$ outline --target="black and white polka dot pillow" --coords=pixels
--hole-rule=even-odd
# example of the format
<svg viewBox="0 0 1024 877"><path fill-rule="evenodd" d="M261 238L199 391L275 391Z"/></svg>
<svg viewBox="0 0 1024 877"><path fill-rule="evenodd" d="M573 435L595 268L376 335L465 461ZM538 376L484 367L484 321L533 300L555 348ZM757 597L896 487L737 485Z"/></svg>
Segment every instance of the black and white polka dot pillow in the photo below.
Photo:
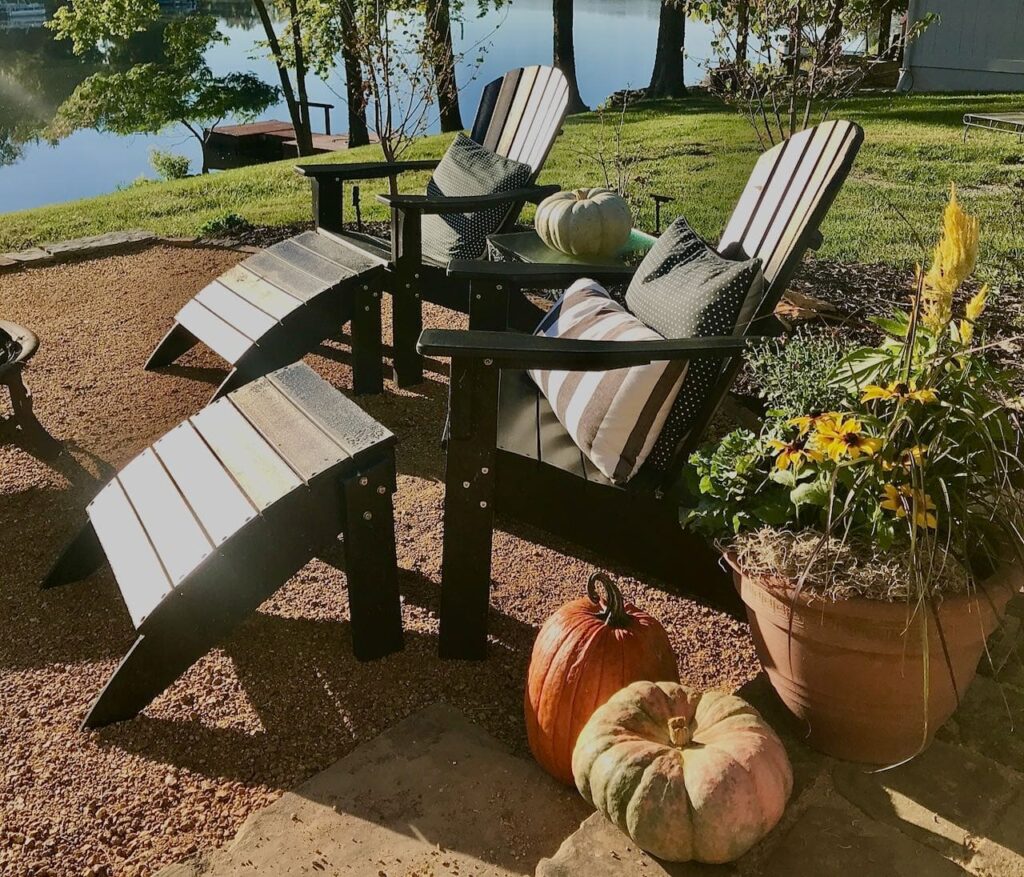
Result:
<svg viewBox="0 0 1024 877"><path fill-rule="evenodd" d="M724 258L698 236L681 217L668 228L642 262L626 293L626 303L633 314L664 337L676 339L727 336L745 332L763 294L763 278L760 259L737 261ZM647 462L647 466L663 472L698 417L720 372L721 362L714 360L694 360L690 365L683 385Z"/></svg>
<svg viewBox="0 0 1024 877"><path fill-rule="evenodd" d="M511 191L528 186L534 172L528 165L502 157L459 132L437 167L427 187L427 195L451 197L485 195ZM424 254L444 263L456 259L478 259L484 254L487 236L499 232L513 206L509 205L473 213L422 216L422 245Z"/></svg>

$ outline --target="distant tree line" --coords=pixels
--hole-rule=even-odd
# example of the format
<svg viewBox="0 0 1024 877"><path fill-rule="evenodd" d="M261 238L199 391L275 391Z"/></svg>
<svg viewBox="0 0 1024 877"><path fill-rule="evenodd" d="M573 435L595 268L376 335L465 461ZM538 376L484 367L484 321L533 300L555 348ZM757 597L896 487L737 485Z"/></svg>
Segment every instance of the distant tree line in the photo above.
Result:
<svg viewBox="0 0 1024 877"><path fill-rule="evenodd" d="M277 84L267 85L250 72L213 76L203 57L210 46L225 39L210 16L196 15L169 22L160 31L163 44L159 59L124 68L109 63L82 82L60 107L47 133L56 139L84 126L121 133L154 132L177 121L203 142L211 128L226 117L254 117L282 98L296 133L298 154L313 153L313 131L307 82L312 72L326 79L339 65L344 72L349 145L365 145L375 133L390 158L437 120L443 132L463 129L457 71L481 62L480 46L458 54L452 26L504 4L508 0L251 0L251 8L263 28L265 47L276 68ZM711 74L726 98L744 103L753 120L767 127L769 141L811 117L810 105L822 94L839 94L852 80L836 73L844 46L856 35L868 33L878 59L895 58L902 51L903 37L893 39L894 21L905 12L908 0L662 0L647 97L676 99L686 94L684 70L687 19L693 18L713 25L717 70ZM111 63L123 46L162 17L157 0L71 0L55 14L50 27L80 55ZM576 74L573 0L552 0L552 57L570 85L569 113L586 111ZM773 90L775 118L754 119L749 106L786 81L800 93L781 113ZM245 6L237 3L234 15L244 15Z"/></svg>

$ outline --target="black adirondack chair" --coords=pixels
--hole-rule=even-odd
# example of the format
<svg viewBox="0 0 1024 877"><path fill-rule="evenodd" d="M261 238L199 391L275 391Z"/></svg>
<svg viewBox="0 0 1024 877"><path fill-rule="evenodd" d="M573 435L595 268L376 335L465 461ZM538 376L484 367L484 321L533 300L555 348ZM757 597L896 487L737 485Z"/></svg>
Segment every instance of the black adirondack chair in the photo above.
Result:
<svg viewBox="0 0 1024 877"><path fill-rule="evenodd" d="M311 180L315 232L306 232L249 258L206 287L178 313L175 324L147 361L148 370L169 364L201 340L234 366L214 398L305 355L350 320L355 393L377 393L383 388L380 302L382 291L393 295L394 364L399 385L412 385L422 381L422 361L415 348L422 326L421 306L423 299L468 312L468 287L445 280L446 265L422 253L420 222L424 214L458 214L508 206L507 227L515 222L523 203L540 201L559 187L536 185L536 179L562 126L569 90L563 74L550 67L534 66L514 69L485 87L470 138L500 155L528 164L534 171L528 187L481 197L379 196L392 209L391 241L346 228L343 217L344 184L374 179L396 179L401 173L435 169L438 160L301 165L296 170Z"/></svg>
<svg viewBox="0 0 1024 877"><path fill-rule="evenodd" d="M494 513L535 526L659 578L712 603L732 603L731 587L711 548L679 526L679 505L685 498L683 475L687 459L733 382L751 337L738 337L629 342L550 339L516 332L428 330L421 335L420 353L451 358L450 427L447 451L440 643L441 656L477 659L485 657ZM526 372L531 368L603 371L659 360L720 360L720 375L696 422L663 472L645 467L625 486L613 484L582 454ZM806 250L821 245L819 227L850 170L864 135L857 125L842 121L825 123L797 135L761 156L718 245L723 253L763 259L765 293L752 321L753 332L768 321ZM459 284L471 282L473 299L485 300L492 315L503 313L524 289L563 287L582 276L577 266L459 263L448 268ZM622 281L625 270L595 269L581 273L606 282Z"/></svg>

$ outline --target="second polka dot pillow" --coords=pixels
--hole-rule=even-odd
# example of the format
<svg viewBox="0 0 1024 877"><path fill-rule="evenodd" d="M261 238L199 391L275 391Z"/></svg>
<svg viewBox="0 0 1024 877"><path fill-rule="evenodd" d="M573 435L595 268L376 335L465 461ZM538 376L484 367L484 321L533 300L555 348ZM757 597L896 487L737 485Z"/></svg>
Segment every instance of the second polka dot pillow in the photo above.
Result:
<svg viewBox="0 0 1024 877"><path fill-rule="evenodd" d="M626 303L633 314L664 337L674 339L725 336L745 332L764 291L760 259L737 261L724 258L698 236L683 218L678 218L662 235L640 265L626 293ZM665 426L648 458L648 466L663 472L670 463L677 447L686 438L720 373L721 361L696 359L691 365Z"/></svg>

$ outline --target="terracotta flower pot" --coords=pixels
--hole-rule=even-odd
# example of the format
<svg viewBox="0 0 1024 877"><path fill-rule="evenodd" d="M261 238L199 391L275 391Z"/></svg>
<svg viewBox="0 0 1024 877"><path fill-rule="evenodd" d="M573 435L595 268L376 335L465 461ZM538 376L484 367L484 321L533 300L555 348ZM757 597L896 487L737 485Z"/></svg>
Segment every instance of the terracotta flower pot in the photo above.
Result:
<svg viewBox="0 0 1024 877"><path fill-rule="evenodd" d="M936 613L928 612L909 619L907 605L856 598L832 602L802 594L794 601L794 590L784 585L766 588L764 580L744 575L733 557L727 557L738 590L745 605L755 645L772 686L799 723L806 743L836 758L879 765L893 764L922 751L952 713L976 674L986 638L1000 625L1009 597L1021 586L1021 572L1013 566L986 581L975 593L943 600ZM929 689L925 723L923 616L927 614ZM938 628L950 655L947 663Z"/></svg>

